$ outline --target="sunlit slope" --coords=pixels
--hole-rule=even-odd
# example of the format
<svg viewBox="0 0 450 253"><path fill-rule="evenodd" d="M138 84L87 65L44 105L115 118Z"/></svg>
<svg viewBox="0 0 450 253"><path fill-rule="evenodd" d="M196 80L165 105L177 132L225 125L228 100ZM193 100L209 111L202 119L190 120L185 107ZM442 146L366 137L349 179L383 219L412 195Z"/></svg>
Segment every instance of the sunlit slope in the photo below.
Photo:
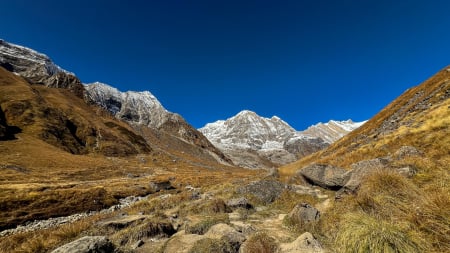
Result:
<svg viewBox="0 0 450 253"><path fill-rule="evenodd" d="M286 176L291 175L297 170L310 163L326 163L347 168L351 164L355 162L388 155L394 152L399 148L406 145L415 147L421 151L436 164L449 167L450 161L450 87L450 68L445 68L432 77L421 84L406 91L361 127L355 130L326 149L291 164L280 168L280 172Z"/></svg>

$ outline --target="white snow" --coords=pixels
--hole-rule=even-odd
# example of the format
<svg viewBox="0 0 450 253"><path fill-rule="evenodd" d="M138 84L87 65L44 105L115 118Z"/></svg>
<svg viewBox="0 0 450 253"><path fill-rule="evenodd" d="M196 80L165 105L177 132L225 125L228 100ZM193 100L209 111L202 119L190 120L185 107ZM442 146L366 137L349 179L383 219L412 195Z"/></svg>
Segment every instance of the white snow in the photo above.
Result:
<svg viewBox="0 0 450 253"><path fill-rule="evenodd" d="M133 91L122 92L115 88L106 84L98 82L87 84L86 83L85 88L92 100L109 111L118 118L123 118L124 116L126 120L136 124L145 125L152 127L158 127L169 119L173 114L166 110L153 94L148 91L137 92ZM133 116L131 119L127 118L129 116Z"/></svg>
<svg viewBox="0 0 450 253"><path fill-rule="evenodd" d="M44 65L50 75L55 74L59 72L63 72L74 75L73 73L65 70L60 67L51 61L51 59L46 55L38 52L32 49L18 45L10 43L0 39L0 59L4 55L9 56L15 58L26 60L37 64Z"/></svg>

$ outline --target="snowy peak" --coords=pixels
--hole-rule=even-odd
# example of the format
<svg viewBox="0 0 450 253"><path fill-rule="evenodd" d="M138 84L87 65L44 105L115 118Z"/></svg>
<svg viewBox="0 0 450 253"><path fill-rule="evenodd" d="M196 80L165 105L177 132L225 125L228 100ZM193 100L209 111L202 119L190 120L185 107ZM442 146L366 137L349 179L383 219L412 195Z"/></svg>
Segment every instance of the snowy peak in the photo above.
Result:
<svg viewBox="0 0 450 253"><path fill-rule="evenodd" d="M362 125L365 122L353 122L352 120L342 121L336 121L332 120L327 123L320 123L310 127L304 131L297 131L279 117L275 116L268 118L262 117L254 112L247 110L243 110L231 118L210 123L199 129L214 145L220 149L232 159L234 163L243 167L253 168L257 168L281 165L294 161L301 157L305 156L324 148L349 132Z"/></svg>
<svg viewBox="0 0 450 253"><path fill-rule="evenodd" d="M322 139L329 143L332 143L341 138L348 133L363 125L367 121L358 122L354 122L350 119L345 121L339 121L331 120L326 123L319 123L315 125L309 127L305 130L300 132L301 133L307 135L323 138Z"/></svg>
<svg viewBox="0 0 450 253"><path fill-rule="evenodd" d="M210 123L199 129L213 144L225 149L234 149L235 147L252 149L257 150L263 148L278 147L282 147L285 139L295 134L296 131L290 126L279 118L275 116L271 118L265 118L258 115L254 112L246 110L240 112L236 115L226 120L220 120L213 123Z"/></svg>
<svg viewBox="0 0 450 253"><path fill-rule="evenodd" d="M24 66L36 65L43 66L46 71L48 75L52 75L56 74L60 72L64 72L68 74L73 74L53 63L51 59L46 55L29 48L13 44L0 39L0 62L3 67L10 71L18 73L25 71ZM14 64L16 63L22 63L20 64Z"/></svg>
<svg viewBox="0 0 450 253"><path fill-rule="evenodd" d="M85 85L85 88L90 99L105 109L118 118L128 122L151 127L158 127L164 123L170 118L172 114L166 110L158 100L148 91L138 92L132 91L122 92L115 88L106 84L98 82Z"/></svg>

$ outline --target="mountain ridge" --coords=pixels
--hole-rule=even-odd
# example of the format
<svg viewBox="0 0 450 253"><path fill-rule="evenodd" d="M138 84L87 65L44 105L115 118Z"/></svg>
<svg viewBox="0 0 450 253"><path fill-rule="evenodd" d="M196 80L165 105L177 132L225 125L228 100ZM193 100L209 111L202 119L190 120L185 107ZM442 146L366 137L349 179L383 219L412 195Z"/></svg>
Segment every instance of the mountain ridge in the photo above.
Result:
<svg viewBox="0 0 450 253"><path fill-rule="evenodd" d="M266 167L276 166L292 162L299 158L320 150L345 134L363 123L355 123L351 121L345 121L339 122L335 121L319 126L311 126L310 129L319 129L322 131L297 131L286 122L276 115L269 118L262 117L250 110L244 110L225 120L220 120L210 123L199 129L213 144L229 156L235 163L247 168ZM333 125L335 129L327 129L327 125ZM326 142L322 136L328 137ZM321 135L315 133L321 133Z"/></svg>

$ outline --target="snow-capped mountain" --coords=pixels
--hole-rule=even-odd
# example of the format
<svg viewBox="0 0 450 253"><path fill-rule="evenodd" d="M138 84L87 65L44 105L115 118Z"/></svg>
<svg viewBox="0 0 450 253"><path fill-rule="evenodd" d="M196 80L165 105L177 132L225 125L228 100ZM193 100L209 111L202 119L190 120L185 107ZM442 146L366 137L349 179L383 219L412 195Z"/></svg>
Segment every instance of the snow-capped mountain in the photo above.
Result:
<svg viewBox="0 0 450 253"><path fill-rule="evenodd" d="M138 92L132 91L122 92L115 88L103 83L96 82L94 83L85 85L88 97L97 104L107 110L113 115L120 119L127 121L127 122L157 128L167 121L170 117L175 117L173 113L168 112L157 99L157 98L148 91Z"/></svg>
<svg viewBox="0 0 450 253"><path fill-rule="evenodd" d="M226 120L220 120L213 123L210 123L199 129L207 138L220 148L223 149L233 149L237 148L242 149L250 149L254 150L267 149L273 149L282 148L285 141L295 135L296 131L284 121L275 116L271 118L265 118L258 115L254 112L245 110L237 114L237 115Z"/></svg>
<svg viewBox="0 0 450 253"><path fill-rule="evenodd" d="M1 66L10 71L20 74L24 72L28 71L29 66L42 67L42 73L34 73L36 76L44 74L44 73L50 76L56 74L60 72L64 72L68 74L73 74L53 63L51 59L46 55L29 48L13 44L0 39L0 60Z"/></svg>
<svg viewBox="0 0 450 253"><path fill-rule="evenodd" d="M103 83L97 82L85 85L86 95L91 101L110 112L113 116L130 124L145 134L149 139L149 132L156 130L157 132L150 135L155 136L160 143L166 143L162 145L181 152L196 152L196 155L205 155L214 157L214 159L220 162L227 163L231 162L223 153L210 143L208 139L196 129L189 124L178 114L167 111L154 95L147 91L138 92L132 91L122 92L113 87ZM149 127L145 131L142 127ZM202 151L196 150L200 147ZM185 146L186 143L192 146Z"/></svg>
<svg viewBox="0 0 450 253"><path fill-rule="evenodd" d="M358 122L354 122L350 119L345 121L337 121L331 120L327 123L319 123L315 125L309 127L305 130L300 132L301 133L307 135L318 137L329 143L333 143L348 133L359 127L367 121Z"/></svg>
<svg viewBox="0 0 450 253"><path fill-rule="evenodd" d="M47 56L32 49L10 43L0 39L0 66L11 72L12 72L24 78L29 82L33 84L40 84L48 87L69 89L79 97L84 97L84 88L80 81L74 74L63 69L57 65Z"/></svg>
<svg viewBox="0 0 450 253"><path fill-rule="evenodd" d="M60 88L69 90L89 104L95 103L107 110L117 118L130 124L141 136L130 134L135 140L139 140L143 137L156 148L172 154L189 154L195 157L201 157L206 160L230 163L229 159L213 145L198 131L190 125L179 115L175 113L168 112L154 96L149 91L139 92L122 92L106 84L96 83L85 86L74 74L63 69L57 65L47 56L32 49L10 43L0 39L0 66L9 71L23 78L29 83L35 85L42 85L52 88Z"/></svg>
<svg viewBox="0 0 450 253"><path fill-rule="evenodd" d="M283 120L276 116L269 118L262 117L251 111L245 110L228 119L210 123L199 129L214 145L220 149L232 159L234 163L243 167L253 168L270 167L288 163L297 160L299 156L304 156L321 149L329 145L320 138L299 133Z"/></svg>

